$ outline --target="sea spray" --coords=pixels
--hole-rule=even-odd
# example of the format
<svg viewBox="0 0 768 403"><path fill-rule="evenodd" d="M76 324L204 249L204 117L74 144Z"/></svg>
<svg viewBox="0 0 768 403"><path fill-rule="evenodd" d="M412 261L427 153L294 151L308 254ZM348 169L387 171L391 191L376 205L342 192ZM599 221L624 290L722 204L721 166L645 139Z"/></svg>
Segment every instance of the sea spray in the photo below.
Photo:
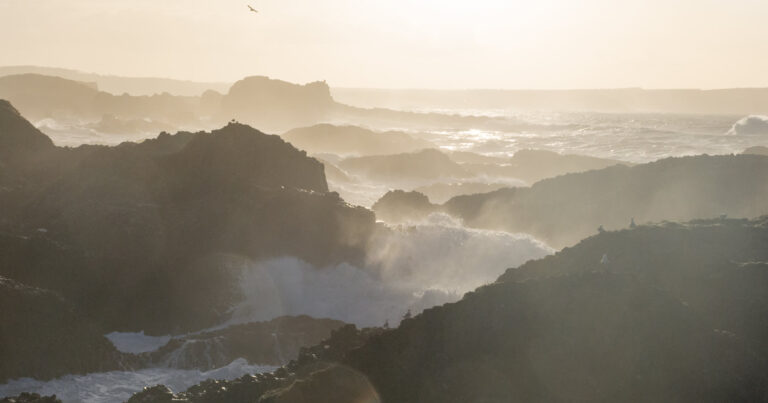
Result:
<svg viewBox="0 0 768 403"><path fill-rule="evenodd" d="M542 257L553 252L551 248L527 235L467 229L443 215L432 215L423 223L398 226L385 226L372 240L368 248L369 259L363 268L344 263L327 267L316 267L300 259L291 256L255 262L244 258L230 262L240 271L241 302L232 309L230 323L239 323L268 320L283 315L306 315L336 319L362 326L377 326L387 322L395 326L409 308L414 314L435 305L456 301L466 292L493 281L507 268L518 266L528 260Z"/></svg>

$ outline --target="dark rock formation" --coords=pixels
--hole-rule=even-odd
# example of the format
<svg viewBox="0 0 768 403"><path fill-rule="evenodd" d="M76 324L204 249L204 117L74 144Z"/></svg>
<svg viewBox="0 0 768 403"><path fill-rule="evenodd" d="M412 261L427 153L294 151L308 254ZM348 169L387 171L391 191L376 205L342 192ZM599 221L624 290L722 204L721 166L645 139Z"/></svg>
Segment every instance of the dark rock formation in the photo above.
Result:
<svg viewBox="0 0 768 403"><path fill-rule="evenodd" d="M48 151L54 147L53 142L46 136L38 130L19 114L19 113L8 101L0 99L0 158L4 161L19 154L24 154Z"/></svg>
<svg viewBox="0 0 768 403"><path fill-rule="evenodd" d="M0 384L12 378L33 377L40 379L49 379L68 374L78 374L119 369L123 357L102 334L97 327L88 323L69 302L50 291L25 285L5 277L0 277ZM19 402L36 401L27 396L18 398Z"/></svg>
<svg viewBox="0 0 768 403"><path fill-rule="evenodd" d="M318 124L318 125L290 130L282 135L284 139L300 149L305 150L313 154L324 153L359 156L393 154L417 151L422 149L435 147L431 143L413 137L406 133L393 131L380 133L360 127L352 126L336 126L328 124Z"/></svg>
<svg viewBox="0 0 768 403"><path fill-rule="evenodd" d="M6 252L0 260L0 275L7 275L31 285L46 287L62 293L90 317L108 329L156 332L181 332L220 323L228 309L239 297L226 255L234 255L254 259L293 255L319 266L345 261L359 264L364 258L364 247L374 226L374 215L366 209L350 207L334 193L328 193L322 164L273 135L269 136L247 126L232 124L210 133L161 134L157 139L111 147L53 148L45 153L36 153L24 161L28 166L34 157L46 163L37 166L35 175L25 175L19 170L4 170L0 180L0 231L25 237L0 237L0 248ZM41 135L32 128L26 137Z"/></svg>
<svg viewBox="0 0 768 403"><path fill-rule="evenodd" d="M752 221L717 221L636 229L599 235L558 254L508 271L497 283L467 295L461 302L430 310L412 320L404 322L399 329L374 338L345 362L368 376L385 401L409 402L512 401L664 401L675 400L738 401L763 400L766 392L766 325L768 265L746 263L768 259L768 220ZM600 263L603 254L607 254L611 263Z"/></svg>
<svg viewBox="0 0 768 403"><path fill-rule="evenodd" d="M764 401L768 388L768 327L765 320L768 309L768 217L753 221L724 219L639 227L618 232L606 231L560 253L507 271L498 281L468 294L459 302L430 309L411 319L405 319L397 329L364 334L347 327L337 330L329 340L305 350L296 361L275 372L228 382L207 381L175 397L185 402L241 402L290 397L299 402L328 395L330 385L357 385L339 400L365 395L372 401L401 402L676 401Z"/></svg>
<svg viewBox="0 0 768 403"><path fill-rule="evenodd" d="M430 203L429 199L423 194L415 191L407 192L400 190L395 190L388 192L373 205L372 208L376 214L377 218L390 223L401 223L411 221L418 221L436 209L436 206Z"/></svg>
<svg viewBox="0 0 768 403"><path fill-rule="evenodd" d="M24 392L18 396L12 397L8 397L0 399L0 403L61 403L61 399L57 399L55 395L49 396L41 396L35 393L28 393Z"/></svg>
<svg viewBox="0 0 768 403"><path fill-rule="evenodd" d="M742 155L738 156L703 156L666 159L633 167L618 166L577 174L571 174L541 181L528 188L505 189L485 194L455 197L444 205L445 211L463 219L468 226L529 233L557 248L572 244L596 232L601 224L607 229L625 228L633 217L638 222L656 222L664 220L688 220L703 217L717 217L724 214L734 217L756 217L768 212L768 158L761 156Z"/></svg>
<svg viewBox="0 0 768 403"><path fill-rule="evenodd" d="M688 220L703 217L718 217L724 214L733 217L755 217L768 213L768 160L765 156L749 155L703 156L671 158L631 167L616 165L607 168L542 180L530 187L503 189L488 193L455 197L444 204L426 212L443 211L463 220L466 225L480 228L528 233L557 248L567 246L595 233L600 225L609 230L628 227L633 217L638 223L668 220ZM377 209L384 211L387 207L383 202L377 204ZM405 207L398 205L388 209L392 211Z"/></svg>

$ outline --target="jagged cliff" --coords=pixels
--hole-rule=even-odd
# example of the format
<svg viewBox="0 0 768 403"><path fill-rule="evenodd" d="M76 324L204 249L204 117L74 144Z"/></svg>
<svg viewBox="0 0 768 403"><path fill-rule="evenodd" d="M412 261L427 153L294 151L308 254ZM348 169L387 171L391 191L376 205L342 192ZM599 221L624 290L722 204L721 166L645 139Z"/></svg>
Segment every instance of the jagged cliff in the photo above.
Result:
<svg viewBox="0 0 768 403"><path fill-rule="evenodd" d="M4 250L0 273L26 283L62 292L92 318L109 329L144 330L151 332L173 332L209 326L224 320L228 309L240 298L233 283L237 274L227 267L227 254L254 260L287 255L298 257L319 266L341 262L360 263L364 258L364 246L375 224L372 212L349 206L335 193L328 193L322 164L275 136L269 136L242 124L232 124L213 132L161 134L158 138L138 144L126 143L116 147L85 146L74 149L52 147L43 134L28 125L18 114L5 113L0 116L0 139L20 137L30 139L20 144L42 143L21 159L0 158L6 167L0 183L0 236L0 249ZM29 165L36 167L34 176L24 170ZM9 149L9 155L16 155L19 147ZM21 133L14 129L17 125L28 131Z"/></svg>

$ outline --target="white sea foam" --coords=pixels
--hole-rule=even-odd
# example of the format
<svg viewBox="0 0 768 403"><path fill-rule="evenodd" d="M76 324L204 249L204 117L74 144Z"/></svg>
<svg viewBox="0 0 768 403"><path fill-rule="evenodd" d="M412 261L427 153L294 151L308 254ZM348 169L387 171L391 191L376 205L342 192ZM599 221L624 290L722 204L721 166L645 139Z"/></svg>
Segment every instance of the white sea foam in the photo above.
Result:
<svg viewBox="0 0 768 403"><path fill-rule="evenodd" d="M135 333L127 332L113 332L105 335L119 351L123 352L136 354L146 352L154 351L166 344L171 338L171 336L151 336L145 335L143 331Z"/></svg>
<svg viewBox="0 0 768 403"><path fill-rule="evenodd" d="M241 284L244 300L233 309L232 323L266 320L279 316L305 314L316 317L330 317L363 326L380 325L386 321L395 326L407 310L417 313L426 308L459 299L465 292L495 280L506 268L518 266L528 260L542 257L553 252L548 246L528 236L498 232L467 229L439 214L424 223L389 228L376 235L369 247L370 260L361 268L346 264L318 268L293 256L259 262L240 260Z"/></svg>
<svg viewBox="0 0 768 403"><path fill-rule="evenodd" d="M229 380L237 378L245 374L249 374L273 371L276 367L250 365L243 359L238 359L226 366L209 371L183 370L164 368L155 368L136 371L118 371L80 375L70 375L49 381L41 381L28 378L13 380L6 384L0 385L0 397L19 395L22 392L31 392L43 395L50 395L54 394L65 403L114 403L123 402L145 387L160 384L167 385L173 392L180 392L206 379L222 379Z"/></svg>
<svg viewBox="0 0 768 403"><path fill-rule="evenodd" d="M736 122L729 131L728 134L735 135L768 135L768 116L762 115L752 115L743 118Z"/></svg>

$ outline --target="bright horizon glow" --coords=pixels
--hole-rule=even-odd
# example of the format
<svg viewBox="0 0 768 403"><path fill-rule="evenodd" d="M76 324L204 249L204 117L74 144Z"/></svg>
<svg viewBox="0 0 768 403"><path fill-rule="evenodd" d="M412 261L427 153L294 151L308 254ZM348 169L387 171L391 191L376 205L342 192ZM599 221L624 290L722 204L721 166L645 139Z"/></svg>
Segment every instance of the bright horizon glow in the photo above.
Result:
<svg viewBox="0 0 768 403"><path fill-rule="evenodd" d="M469 1L441 0L224 0L215 2L200 0L0 0L0 65L33 65L68 68L110 75L177 78L198 81L230 82L251 75L263 75L294 82L327 81L332 87L461 89L466 88L549 89L594 88L699 88L768 87L768 2L760 0L483 0ZM260 10L259 14L248 12L247 3Z"/></svg>

